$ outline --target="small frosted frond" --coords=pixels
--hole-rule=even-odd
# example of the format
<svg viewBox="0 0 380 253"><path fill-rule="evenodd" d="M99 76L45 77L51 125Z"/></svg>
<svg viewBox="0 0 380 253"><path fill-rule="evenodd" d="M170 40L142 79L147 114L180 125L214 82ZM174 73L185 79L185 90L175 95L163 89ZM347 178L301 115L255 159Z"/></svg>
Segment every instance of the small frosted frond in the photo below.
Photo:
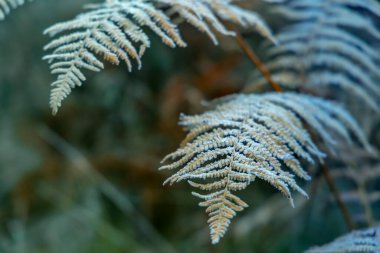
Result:
<svg viewBox="0 0 380 253"><path fill-rule="evenodd" d="M323 246L319 247L314 247L306 251L305 253L325 253L329 252L340 253L376 253L380 252L380 228L379 227L375 228L370 228L368 229L355 231L343 236L338 238L332 242Z"/></svg>
<svg viewBox="0 0 380 253"><path fill-rule="evenodd" d="M269 30L261 19L253 12L237 7L229 0L114 0L110 0L100 4L94 4L87 6L90 10L69 21L57 24L47 29L45 33L52 37L58 37L45 46L45 50L53 51L43 58L49 62L53 74L58 75L57 81L53 82L53 88L51 94L50 105L55 115L62 102L70 93L72 88L79 86L86 80L83 70L98 71L104 68L102 59L113 64L118 64L123 60L131 72L134 61L140 69L141 65L141 58L146 49L150 47L150 40L145 30L147 28L161 38L163 43L171 47L185 47L186 43L182 40L176 23L172 19L178 16L208 35L217 44L215 31L224 35L234 35L233 31L228 31L221 21L229 21L250 28L254 28L269 39L274 40Z"/></svg>
<svg viewBox="0 0 380 253"><path fill-rule="evenodd" d="M0 21L5 19L5 18L11 11L13 9L17 8L22 5L26 2L29 1L33 1L31 0L0 0Z"/></svg>
<svg viewBox="0 0 380 253"><path fill-rule="evenodd" d="M377 47L377 43L380 38L380 30L377 25L380 20L380 4L373 0L352 0L348 1L342 0L316 1L300 0L290 0L285 4L280 4L272 9L278 14L286 17L291 23L280 31L277 37L280 46L268 48L266 56L266 63L272 75L274 81L286 88L294 90L300 89L319 95L334 96L335 99L346 99L341 91L354 97L358 98L375 111L380 112L380 74L379 67L380 59ZM260 74L256 72L252 79L256 80L254 85L266 82L261 78L260 83L256 82Z"/></svg>
<svg viewBox="0 0 380 253"><path fill-rule="evenodd" d="M144 1L138 1L118 2L114 1L92 6L92 9L88 12L80 15L74 20L57 24L47 29L45 33L51 36L64 33L63 35L55 39L45 46L45 50L54 50L51 54L44 57L51 65L52 73L58 75L58 79L52 84L53 88L51 96L50 104L55 114L60 106L62 101L71 91L75 86L80 86L86 79L82 69L93 71L99 71L103 68L103 64L99 57L101 56L107 61L113 64L118 64L123 60L131 71L132 67L132 61L136 61L139 68L141 65L141 56L150 45L150 40L141 27L145 26L149 28L160 37L164 43L172 47L186 45L181 38L177 29L163 12L154 8L151 4Z"/></svg>
<svg viewBox="0 0 380 253"><path fill-rule="evenodd" d="M211 109L200 115L190 116L182 116L180 123L189 133L178 150L164 158L161 170L175 170L174 174L166 180L164 184L171 184L182 181L188 181L191 186L207 192L206 194L192 193L203 200L199 205L206 207L206 211L210 217L208 221L210 228L212 242L216 244L225 233L233 217L248 205L233 193L245 189L257 178L266 181L286 196L293 206L291 190L295 190L306 196L305 192L300 188L295 180L295 175L306 180L311 179L300 163L302 159L312 165L315 159L322 160L325 155L317 148L303 124L303 120L315 131L328 146L332 148L335 143L333 137L337 135L351 143L351 136L355 136L358 141L363 140L363 145L367 145L360 130L349 115L337 104L313 97L291 93L270 93L262 95L236 95L217 100L211 104Z"/></svg>

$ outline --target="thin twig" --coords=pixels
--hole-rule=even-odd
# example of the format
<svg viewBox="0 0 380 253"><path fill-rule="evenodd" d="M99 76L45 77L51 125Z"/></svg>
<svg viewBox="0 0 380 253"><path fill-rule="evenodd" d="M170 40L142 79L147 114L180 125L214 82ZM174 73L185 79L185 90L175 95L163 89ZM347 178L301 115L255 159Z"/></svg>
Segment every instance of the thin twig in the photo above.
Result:
<svg viewBox="0 0 380 253"><path fill-rule="evenodd" d="M355 229L356 226L347 206L343 200L343 199L333 178L331 175L330 170L326 164L322 163L321 164L321 168L322 174L329 188L331 193L332 193L336 203L337 203L339 209L347 226L350 231ZM306 126L309 133L314 143L318 140L317 136L311 131L310 126Z"/></svg>
<svg viewBox="0 0 380 253"><path fill-rule="evenodd" d="M355 224L347 207L342 199L342 198L334 181L327 166L323 164L322 163L321 167L323 175L335 199L342 214L349 229L350 230L354 230L355 228Z"/></svg>
<svg viewBox="0 0 380 253"><path fill-rule="evenodd" d="M255 65L260 72L270 85L276 92L281 92L283 91L280 85L278 84L273 80L269 71L265 65L254 52L251 48L247 42L239 32L235 31L236 33L236 38L237 42L242 50L247 56Z"/></svg>

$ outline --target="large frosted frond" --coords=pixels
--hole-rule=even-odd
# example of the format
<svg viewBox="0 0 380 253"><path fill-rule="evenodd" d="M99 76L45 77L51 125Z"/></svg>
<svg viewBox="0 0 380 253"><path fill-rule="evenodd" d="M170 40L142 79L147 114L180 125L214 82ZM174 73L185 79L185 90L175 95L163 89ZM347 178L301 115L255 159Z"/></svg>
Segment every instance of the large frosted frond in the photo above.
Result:
<svg viewBox="0 0 380 253"><path fill-rule="evenodd" d="M344 138L348 143L352 142L352 135L364 146L368 145L360 129L352 118L337 104L310 96L291 93L270 93L262 95L234 95L212 102L210 110L200 115L190 116L182 116L180 123L189 133L178 150L170 154L162 161L166 164L159 169L166 170L175 170L174 174L166 180L164 184L171 184L186 180L194 187L207 193L192 193L203 200L199 206L204 206L210 217L208 221L210 228L212 242L217 244L227 230L231 219L238 213L248 205L236 195L236 191L245 190L256 178L266 181L285 195L293 205L291 190L295 190L306 196L305 192L298 186L294 176L307 180L311 178L301 164L301 160L313 165L315 159L322 160L324 155L315 145L302 122L306 122L321 138L327 146L334 149L336 138Z"/></svg>
<svg viewBox="0 0 380 253"><path fill-rule="evenodd" d="M234 32L227 30L221 22L228 21L247 27L255 29L268 38L274 40L269 30L261 19L253 12L238 7L228 0L109 0L104 3L89 5L90 10L69 21L57 24L47 29L44 33L56 38L44 47L52 52L43 58L49 62L53 74L59 75L56 81L52 84L53 88L51 94L50 105L55 115L62 102L70 93L73 88L82 84L86 79L83 70L98 71L104 68L102 58L113 64L118 64L123 60L131 70L134 61L140 69L141 65L141 58L146 49L150 47L150 39L146 33L146 29L150 30L162 39L163 43L171 47L185 47L186 43L181 38L177 24L171 19L180 17L187 22L209 35L213 41L217 43L215 32L225 35L234 35Z"/></svg>
<svg viewBox="0 0 380 253"><path fill-rule="evenodd" d="M380 30L376 24L380 21L380 4L373 0L348 0L311 1L305 0L289 0L272 8L277 14L286 17L291 23L280 31L277 37L280 46L268 48L266 56L266 62L275 82L288 89L306 91L320 95L332 96L336 99L343 99L349 95L359 99L374 110L380 112L380 73L379 68L380 58L377 44L380 38ZM256 72L252 78L257 85L266 82L261 78L260 83L256 82L260 75Z"/></svg>

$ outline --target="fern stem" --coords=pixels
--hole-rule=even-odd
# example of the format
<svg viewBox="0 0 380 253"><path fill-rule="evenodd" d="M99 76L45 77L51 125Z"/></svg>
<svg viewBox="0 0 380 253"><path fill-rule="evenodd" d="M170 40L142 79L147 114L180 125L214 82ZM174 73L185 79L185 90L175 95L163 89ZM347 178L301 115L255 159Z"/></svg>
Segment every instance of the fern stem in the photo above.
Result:
<svg viewBox="0 0 380 253"><path fill-rule="evenodd" d="M268 83L273 89L273 90L277 92L281 92L283 91L280 85L278 84L272 79L271 74L268 69L265 65L254 52L251 48L248 43L239 32L235 31L236 35L236 40L238 44L242 50L247 56L255 65L257 68L261 73Z"/></svg>
<svg viewBox="0 0 380 253"><path fill-rule="evenodd" d="M356 226L350 213L347 207L342 199L341 195L331 175L328 167L324 164L322 164L321 167L322 172L325 179L327 183L329 188L332 193L339 208L342 214L347 226L350 230L354 230Z"/></svg>

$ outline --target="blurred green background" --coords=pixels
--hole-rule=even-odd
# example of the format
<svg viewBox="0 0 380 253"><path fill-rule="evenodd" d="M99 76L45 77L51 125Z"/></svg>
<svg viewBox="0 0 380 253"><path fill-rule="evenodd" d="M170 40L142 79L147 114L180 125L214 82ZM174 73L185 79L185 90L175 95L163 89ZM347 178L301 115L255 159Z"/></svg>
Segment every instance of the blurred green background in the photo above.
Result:
<svg viewBox="0 0 380 253"><path fill-rule="evenodd" d="M177 123L179 112L190 114L202 112L201 101L240 91L248 79L254 67L239 50L234 39L224 39L221 47L216 47L203 35L184 24L182 32L190 47L186 49L169 49L153 36L152 47L143 58L143 70L128 73L126 66L108 66L99 74L88 73L88 78L83 87L74 89L57 116L53 117L49 107L49 84L55 79L49 72L48 64L42 61L43 47L49 40L41 31L57 22L69 19L81 12L85 0L70 0L60 1L38 0L14 11L0 26L0 253L72 253L187 252L299 252L313 245L327 242L348 230L322 178L316 173L313 182L305 186L311 197L308 201L299 196L295 199L296 208L292 209L287 200L264 183L258 181L241 195L251 206L235 219L228 233L219 245L211 246L206 222L207 217L196 198L191 195L191 188L184 183L168 187L161 184L169 174L157 170L160 160L177 147L184 135ZM255 34L248 34L255 51L261 39ZM269 18L268 23L276 28L276 23ZM260 11L259 1L252 1Z"/></svg>

